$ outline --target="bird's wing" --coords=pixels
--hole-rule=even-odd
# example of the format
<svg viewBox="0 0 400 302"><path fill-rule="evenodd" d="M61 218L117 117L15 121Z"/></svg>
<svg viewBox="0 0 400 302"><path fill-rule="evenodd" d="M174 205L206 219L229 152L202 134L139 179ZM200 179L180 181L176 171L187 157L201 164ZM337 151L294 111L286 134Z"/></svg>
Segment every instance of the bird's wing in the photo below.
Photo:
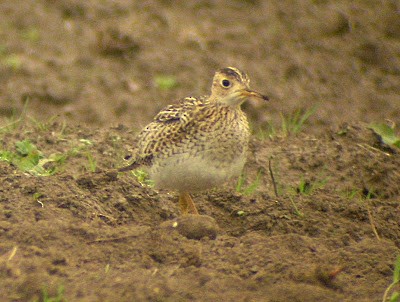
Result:
<svg viewBox="0 0 400 302"><path fill-rule="evenodd" d="M166 153L171 152L171 148L170 140L179 141L179 136L186 136L186 131L185 130L189 123L193 120L193 116L197 114L206 103L207 97L205 96L198 98L188 97L180 100L178 103L167 106L163 109L154 117L153 121L146 126L138 135L138 142L136 155L134 161L128 166L121 169L123 171L134 169L142 165L147 166L151 165L153 157L160 153Z"/></svg>
<svg viewBox="0 0 400 302"><path fill-rule="evenodd" d="M169 105L160 111L154 118L154 122L170 124L171 123L179 123L182 125L186 125L191 116L196 112L196 108L198 108L202 106L206 97L197 98L191 97L186 98L182 99L176 104Z"/></svg>

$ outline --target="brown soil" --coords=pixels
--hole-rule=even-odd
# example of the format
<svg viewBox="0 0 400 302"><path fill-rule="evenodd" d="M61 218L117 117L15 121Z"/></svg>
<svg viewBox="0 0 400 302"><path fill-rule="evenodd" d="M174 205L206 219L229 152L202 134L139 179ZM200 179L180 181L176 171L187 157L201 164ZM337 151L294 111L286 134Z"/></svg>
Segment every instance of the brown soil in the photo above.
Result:
<svg viewBox="0 0 400 302"><path fill-rule="evenodd" d="M64 301L380 301L387 286L391 283L395 258L400 252L400 150L383 143L368 127L368 123L390 121L400 124L400 7L397 1L281 1L174 1L131 1L25 0L0 2L0 96L1 150L15 150L15 142L29 139L45 155L68 152L79 146L79 152L70 156L55 175L37 177L0 160L0 301L43 301L46 295L56 298L58 289L64 288ZM225 186L193 196L200 212L207 216L179 218L175 194L142 186L131 173L113 173L133 147L135 134L162 107L181 96L207 94L214 69L231 65L243 69L251 76L253 88L268 95L272 101L268 105L246 104L245 109L252 121L255 134L245 172L245 189L260 180L254 191L237 193L234 180ZM297 109L308 109L317 108L299 135L260 138L270 124L280 129L281 115L287 116ZM160 89L154 78L164 75L175 77L178 85L170 89ZM270 161L278 191L276 197L269 170ZM89 159L95 159L97 171L91 172Z"/></svg>

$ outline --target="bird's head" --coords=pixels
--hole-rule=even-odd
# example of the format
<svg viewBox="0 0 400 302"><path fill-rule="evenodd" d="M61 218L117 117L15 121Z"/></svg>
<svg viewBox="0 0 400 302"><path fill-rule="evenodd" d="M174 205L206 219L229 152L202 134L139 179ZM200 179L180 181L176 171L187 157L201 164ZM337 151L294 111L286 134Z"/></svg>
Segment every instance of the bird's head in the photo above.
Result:
<svg viewBox="0 0 400 302"><path fill-rule="evenodd" d="M247 74L234 67L226 67L216 72L214 76L213 81L211 92L210 100L218 102L229 106L236 107L241 105L245 100L250 99L268 100L268 97L250 89L249 84L250 81Z"/></svg>

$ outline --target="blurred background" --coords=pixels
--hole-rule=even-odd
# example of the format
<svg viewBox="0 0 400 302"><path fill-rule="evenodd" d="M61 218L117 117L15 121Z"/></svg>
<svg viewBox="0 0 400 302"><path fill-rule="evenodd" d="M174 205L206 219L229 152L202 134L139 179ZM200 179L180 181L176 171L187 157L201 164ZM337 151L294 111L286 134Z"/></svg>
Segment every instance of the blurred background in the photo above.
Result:
<svg viewBox="0 0 400 302"><path fill-rule="evenodd" d="M320 133L343 122L383 122L387 119L400 124L400 2L396 0L312 0L182 1L139 1L117 0L88 1L68 0L1 0L0 6L0 124L5 124L25 111L29 115L41 121L57 117L69 123L78 123L105 127L125 124L135 130L145 125L164 106L186 96L208 95L214 70L227 66L234 66L248 73L251 79L252 88L269 96L271 100L268 104L246 104L245 109L251 117L254 129L259 129L280 123L281 115L290 115L297 110L317 110L310 117L307 130L311 133Z"/></svg>

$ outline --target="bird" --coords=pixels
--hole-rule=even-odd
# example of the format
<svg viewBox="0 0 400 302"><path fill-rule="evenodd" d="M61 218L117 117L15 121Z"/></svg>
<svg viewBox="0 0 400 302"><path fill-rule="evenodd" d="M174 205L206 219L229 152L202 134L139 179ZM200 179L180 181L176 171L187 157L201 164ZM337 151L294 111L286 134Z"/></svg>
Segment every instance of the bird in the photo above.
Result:
<svg viewBox="0 0 400 302"><path fill-rule="evenodd" d="M248 75L235 67L225 67L215 72L212 82L210 95L196 97L186 97L173 104L167 106L159 112L149 124L143 128L137 137L136 151L132 157L130 165L118 169L122 172L136 169L141 167L148 171L150 179L154 180L155 188L164 189L179 192L180 214L199 214L190 193L208 190L222 185L230 179L241 174L247 158L250 135L249 123L245 114L241 108L241 104L247 100L255 100L268 101L269 97L250 89Z"/></svg>

